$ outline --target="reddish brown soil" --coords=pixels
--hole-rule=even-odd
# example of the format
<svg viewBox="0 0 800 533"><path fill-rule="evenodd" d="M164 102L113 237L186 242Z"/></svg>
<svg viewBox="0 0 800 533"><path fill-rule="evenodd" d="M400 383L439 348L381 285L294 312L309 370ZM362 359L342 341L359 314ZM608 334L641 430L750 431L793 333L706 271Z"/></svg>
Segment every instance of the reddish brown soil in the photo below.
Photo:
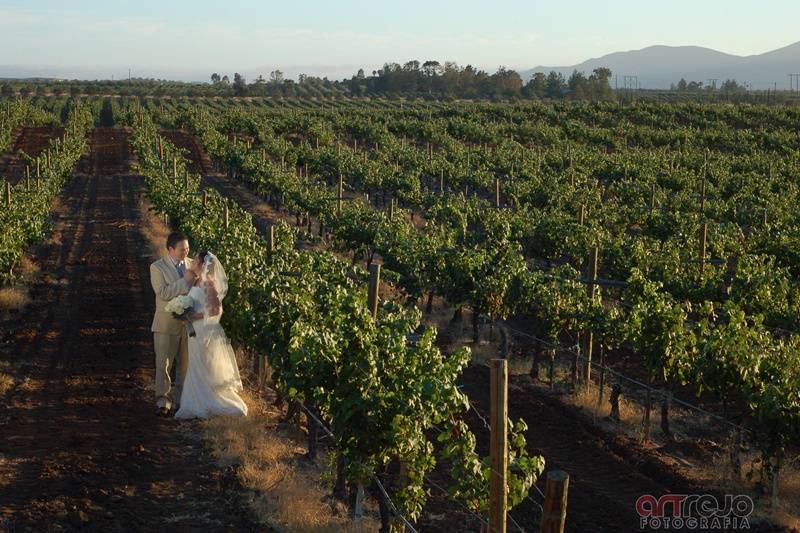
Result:
<svg viewBox="0 0 800 533"><path fill-rule="evenodd" d="M45 126L47 127L25 127L20 130L14 141L10 150L0 158L0 175L15 183L25 177L25 167L30 163L22 157L23 153L31 157L36 157L48 147L51 140L63 135L65 128ZM35 166L31 170L31 176L35 176Z"/></svg>
<svg viewBox="0 0 800 533"><path fill-rule="evenodd" d="M159 133L178 148L185 150L190 161L189 169L190 173L197 175L204 175L213 172L213 166L210 158L193 135L179 130L163 130Z"/></svg>
<svg viewBox="0 0 800 533"><path fill-rule="evenodd" d="M136 207L143 192L142 178L126 176L128 152L126 132L106 127L91 133L91 153L79 166L84 173L75 176L53 213L56 240L34 251L43 276L32 288L34 302L21 318L0 325L0 361L14 364L16 385L0 402L0 531L260 531L236 495L239 487L231 470L219 471L191 431L195 424L156 417L151 390L153 359L150 325L153 303L148 273L149 247L138 230L143 222Z"/></svg>

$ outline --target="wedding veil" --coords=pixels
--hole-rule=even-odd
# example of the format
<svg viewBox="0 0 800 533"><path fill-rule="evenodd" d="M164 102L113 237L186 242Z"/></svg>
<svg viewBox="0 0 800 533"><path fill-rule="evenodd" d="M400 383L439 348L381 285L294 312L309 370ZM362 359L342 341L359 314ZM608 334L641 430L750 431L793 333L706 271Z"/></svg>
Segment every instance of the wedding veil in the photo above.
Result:
<svg viewBox="0 0 800 533"><path fill-rule="evenodd" d="M210 308L216 304L206 288L207 299L208 301L204 311L206 322L212 319L219 320L221 312L221 304L228 291L228 279L224 269L218 258L212 252L207 252L203 264L201 271L201 282L204 289L209 282L215 290L220 308L220 312L215 316L210 314Z"/></svg>
<svg viewBox="0 0 800 533"><path fill-rule="evenodd" d="M218 258L212 252L206 252L201 271L201 281L206 293L206 303L204 311L205 324L206 324L204 357L200 360L206 365L206 369L210 382L215 389L220 390L231 388L236 391L242 391L242 384L234 351L223 329L218 326L222 312L222 302L228 291L228 279L224 269ZM214 292L208 289L209 284L214 287ZM212 314L213 307L218 307L217 312Z"/></svg>

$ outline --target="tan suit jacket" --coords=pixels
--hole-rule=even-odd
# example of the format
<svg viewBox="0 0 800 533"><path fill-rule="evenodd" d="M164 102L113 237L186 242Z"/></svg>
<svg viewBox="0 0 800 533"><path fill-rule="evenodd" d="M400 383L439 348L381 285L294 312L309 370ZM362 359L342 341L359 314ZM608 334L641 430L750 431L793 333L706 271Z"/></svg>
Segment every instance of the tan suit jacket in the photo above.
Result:
<svg viewBox="0 0 800 533"><path fill-rule="evenodd" d="M191 288L184 278L180 276L170 256L166 256L150 265L151 284L155 294L156 310L151 328L151 332L180 336L184 328L184 324L164 309L168 302L178 296L187 294ZM191 259L187 257L185 263L187 270L191 265Z"/></svg>

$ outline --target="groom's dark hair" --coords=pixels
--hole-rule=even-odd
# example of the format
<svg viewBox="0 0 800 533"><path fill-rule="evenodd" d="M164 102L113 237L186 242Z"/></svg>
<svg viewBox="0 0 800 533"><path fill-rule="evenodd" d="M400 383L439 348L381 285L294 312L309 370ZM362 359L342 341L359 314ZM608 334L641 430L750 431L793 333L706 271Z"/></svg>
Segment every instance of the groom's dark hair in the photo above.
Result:
<svg viewBox="0 0 800 533"><path fill-rule="evenodd" d="M188 236L184 233L180 231L176 231L171 233L168 235L166 244L168 249L174 248L181 242L185 240L189 241L188 240Z"/></svg>

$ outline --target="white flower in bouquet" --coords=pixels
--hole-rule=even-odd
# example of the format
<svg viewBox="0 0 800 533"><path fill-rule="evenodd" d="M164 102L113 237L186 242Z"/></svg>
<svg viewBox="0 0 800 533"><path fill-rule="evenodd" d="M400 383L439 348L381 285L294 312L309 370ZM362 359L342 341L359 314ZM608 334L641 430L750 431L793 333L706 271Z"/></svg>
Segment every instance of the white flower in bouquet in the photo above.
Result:
<svg viewBox="0 0 800 533"><path fill-rule="evenodd" d="M185 310L193 307L193 299L187 295L183 295L172 299L165 307L165 311L179 315L183 314Z"/></svg>
<svg viewBox="0 0 800 533"><path fill-rule="evenodd" d="M175 318L186 322L186 329L189 336L193 338L196 334L195 329L189 321L189 317L193 308L194 302L192 298L186 294L172 299L165 307L165 311L172 313Z"/></svg>

